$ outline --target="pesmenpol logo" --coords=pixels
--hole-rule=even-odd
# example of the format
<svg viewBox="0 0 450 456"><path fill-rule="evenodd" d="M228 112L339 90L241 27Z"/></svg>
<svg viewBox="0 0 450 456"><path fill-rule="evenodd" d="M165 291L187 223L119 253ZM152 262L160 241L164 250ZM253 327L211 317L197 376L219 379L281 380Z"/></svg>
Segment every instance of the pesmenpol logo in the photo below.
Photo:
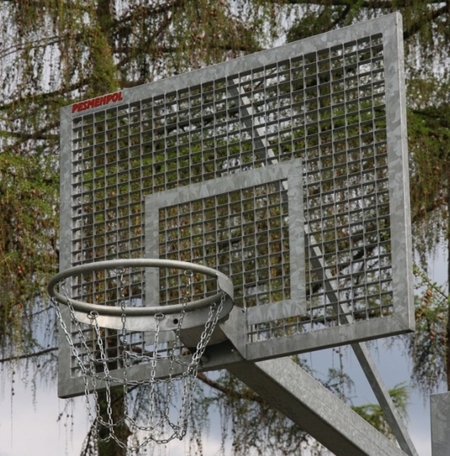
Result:
<svg viewBox="0 0 450 456"><path fill-rule="evenodd" d="M121 91L114 93L94 98L89 100L76 103L72 105L72 113L84 111L93 108L106 105L117 102L122 101L123 97Z"/></svg>

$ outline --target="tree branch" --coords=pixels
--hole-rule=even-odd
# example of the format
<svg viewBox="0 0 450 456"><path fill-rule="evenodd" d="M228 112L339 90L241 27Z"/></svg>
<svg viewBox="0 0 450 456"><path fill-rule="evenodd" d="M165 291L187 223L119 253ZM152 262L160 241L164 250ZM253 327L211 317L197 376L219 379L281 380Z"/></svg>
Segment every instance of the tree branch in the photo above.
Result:
<svg viewBox="0 0 450 456"><path fill-rule="evenodd" d="M431 213L439 207L445 206L446 204L444 197L441 196L431 202L426 206L422 206L412 213L411 218L412 224L418 223L423 218L425 214L429 214Z"/></svg>
<svg viewBox="0 0 450 456"><path fill-rule="evenodd" d="M23 141L34 140L39 140L58 139L60 135L54 134L45 134L42 132L55 127L50 125L47 129L43 130L33 133L18 132L14 132L2 130L0 130L0 136L7 137L12 137L20 139Z"/></svg>
<svg viewBox="0 0 450 456"><path fill-rule="evenodd" d="M57 348L59 347L53 347L45 349L44 349L38 352L31 353L23 355L17 356L13 356L5 358L0 358L0 363L3 363L12 361L16 361L26 359L30 359L30 358L43 356L49 353L51 353L59 349Z"/></svg>
<svg viewBox="0 0 450 456"><path fill-rule="evenodd" d="M226 395L228 397L234 399L239 399L248 400L264 405L268 405L266 401L264 400L258 395L250 391L248 394L242 394L235 390L231 390L226 388L220 384L212 380L204 374L199 372L197 374L197 378L207 385Z"/></svg>
<svg viewBox="0 0 450 456"><path fill-rule="evenodd" d="M406 31L405 29L403 35L404 41L408 39L419 31L426 23L423 19L416 22L410 27ZM431 14L429 16L429 22L432 22L439 18L442 15L449 12L449 5L445 4L444 6L434 11L431 11ZM438 2L441 3L443 2Z"/></svg>
<svg viewBox="0 0 450 456"><path fill-rule="evenodd" d="M32 101L37 102L41 101L45 101L49 99L58 98L69 93L80 89L87 84L89 80L86 77L73 84L66 87L61 87L55 91L49 92L43 92L39 94L32 94L28 96L16 99L14 101L5 103L0 105L0 111L6 111L14 106L19 106Z"/></svg>
<svg viewBox="0 0 450 456"><path fill-rule="evenodd" d="M306 5L329 6L348 6L350 7L355 6L365 8L385 9L392 8L392 1L388 0L362 0L364 1L356 0L333 0L326 2L323 0L286 0L281 4L300 5ZM397 8L402 8L411 6L411 0L399 0L395 3ZM442 4L442 0L430 0L423 2L431 5L437 5ZM271 3L280 3L280 0L272 0Z"/></svg>
<svg viewBox="0 0 450 456"><path fill-rule="evenodd" d="M47 37L35 42L33 49L41 48L49 46L56 44L61 41L61 37L55 36L51 37ZM6 58L10 55L17 53L26 49L26 44L19 43L9 47L9 48L3 50L3 53L0 54L0 59ZM42 44L39 43L42 42Z"/></svg>

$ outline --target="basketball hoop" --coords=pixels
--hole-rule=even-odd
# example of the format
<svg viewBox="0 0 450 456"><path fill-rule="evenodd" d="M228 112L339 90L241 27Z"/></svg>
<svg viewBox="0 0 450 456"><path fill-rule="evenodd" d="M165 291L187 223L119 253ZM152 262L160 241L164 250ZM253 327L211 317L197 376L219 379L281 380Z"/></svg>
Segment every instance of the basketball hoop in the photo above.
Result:
<svg viewBox="0 0 450 456"><path fill-rule="evenodd" d="M77 364L78 374L84 378L87 411L92 423L95 438L99 440L115 440L119 446L135 449L142 447L151 441L163 444L176 438L181 439L185 436L191 408L194 383L206 346L227 340L217 326L218 322L226 319L233 306L233 286L229 278L216 270L200 265L180 261L156 259L118 259L76 266L54 276L49 282L48 289L63 331ZM131 299L126 291L136 268L140 270L151 268L168 269L175 278L181 302L177 304L145 306L145 297L140 300ZM120 421L127 426L134 438L133 444L128 445L119 439L115 430L119 423L114 421L111 390L121 386L125 399L124 413ZM129 404L137 387L145 390L148 412L144 418L132 413ZM192 300L194 282L198 273L216 281L214 289L204 289L202 299ZM100 414L99 390L106 391L106 413ZM173 406L178 384L181 394L177 415ZM113 285L106 289L106 280ZM63 304L69 311L63 309L57 304ZM103 437L105 428L108 436ZM144 363L148 368L142 369ZM141 367L137 372L136 365Z"/></svg>

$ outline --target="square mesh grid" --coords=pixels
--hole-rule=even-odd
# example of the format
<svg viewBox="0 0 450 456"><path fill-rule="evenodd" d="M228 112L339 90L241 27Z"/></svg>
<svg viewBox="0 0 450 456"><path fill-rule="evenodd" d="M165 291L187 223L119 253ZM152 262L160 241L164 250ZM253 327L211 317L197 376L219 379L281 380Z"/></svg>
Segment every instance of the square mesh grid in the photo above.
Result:
<svg viewBox="0 0 450 456"><path fill-rule="evenodd" d="M257 303L266 304L290 299L289 261L289 220L287 198L287 192L283 187L281 182L277 182L244 189L168 207L160 210L160 229L159 258L193 262L197 262L218 270L230 277L233 282L235 293L235 305L242 307L254 307ZM160 305L178 303L181 295L168 286L163 286L160 296ZM197 279L195 294L205 298L208 288L207 284L199 284ZM171 280L167 274L164 281Z"/></svg>
<svg viewBox="0 0 450 456"><path fill-rule="evenodd" d="M66 225L70 242L66 267L104 259L145 257L146 253L144 202L147 196L221 178L299 158L303 161L303 194L304 220L307 312L295 318L248 325L248 340L253 342L388 316L393 313L392 225L391 220L388 136L386 95L387 59L392 63L398 56L387 55L384 27L373 20L373 26L331 33L327 40L313 39L191 73L122 92L124 102L68 116L70 169L70 226ZM161 211L161 230L166 232L159 240L158 255L195 261L197 255L235 279L238 305L251 307L289 297L289 278L254 296L249 292L257 276L264 282L265 271L287 255L282 190L270 184L265 187L235 191L231 187L228 195L201 199ZM130 300L145 306L145 273L140 271L126 278ZM274 210L258 210L259 191L274 199ZM248 252L255 256L253 265L243 273ZM241 240L234 242L234 219L242 232ZM161 297L162 303L173 301L169 294ZM263 224L266 234L254 235ZM95 283L84 283L84 289L95 287ZM269 240L275 232L281 240Z"/></svg>
<svg viewBox="0 0 450 456"><path fill-rule="evenodd" d="M337 281L339 302L352 304L357 318L367 318L391 312L388 188L382 35L377 35L243 72L224 78L110 109L76 117L73 121L73 203L72 264L116 258L144 257L143 202L146 195L298 157L305 160L305 217L310 235L323 254L324 267ZM312 330L327 319L336 321L334 303L330 303L323 282L327 280L322 271L311 265L307 274L310 305L310 323L302 319L301 324ZM222 261L218 256L221 231L216 245L210 248L217 267ZM133 297L139 300L145 289L143 282L133 288ZM184 246L179 253L160 252L171 257L184 258ZM222 269L229 269L230 258L224 255ZM204 233L193 239L194 244L206 240ZM245 258L233 259L236 270ZM264 257L261 245L257 253L261 263ZM208 218L216 209L212 208L203 215ZM174 248L168 238L166 249ZM169 236L177 233L178 228L168 232ZM255 279L248 274L249 284ZM209 204L223 204L218 200Z"/></svg>
<svg viewBox="0 0 450 456"><path fill-rule="evenodd" d="M260 168L169 191L153 194L146 198L146 256L195 263L204 265L219 271L232 279L234 290L234 302L236 306L246 309L272 306L272 315L292 315L291 300L295 302L293 314L298 315L305 304L304 289L304 232L301 179L302 175L302 164L301 159L284 164ZM159 279L148 275L147 282L152 283L159 280L159 300L153 300L160 305L175 304L182 299L183 285L178 274L174 274L169 269L159 271ZM201 299L216 292L214 281L196 273L192 299ZM158 289L156 285L150 285L150 289Z"/></svg>

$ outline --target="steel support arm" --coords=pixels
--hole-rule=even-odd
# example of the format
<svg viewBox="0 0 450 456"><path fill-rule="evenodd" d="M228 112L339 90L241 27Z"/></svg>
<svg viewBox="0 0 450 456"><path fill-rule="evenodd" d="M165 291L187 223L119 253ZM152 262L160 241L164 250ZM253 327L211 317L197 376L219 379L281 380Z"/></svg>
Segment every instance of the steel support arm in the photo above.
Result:
<svg viewBox="0 0 450 456"><path fill-rule="evenodd" d="M338 456L405 456L405 454L394 442L390 441L318 382L303 369L289 358L276 359L251 363L245 361L227 366L227 369L295 423Z"/></svg>

